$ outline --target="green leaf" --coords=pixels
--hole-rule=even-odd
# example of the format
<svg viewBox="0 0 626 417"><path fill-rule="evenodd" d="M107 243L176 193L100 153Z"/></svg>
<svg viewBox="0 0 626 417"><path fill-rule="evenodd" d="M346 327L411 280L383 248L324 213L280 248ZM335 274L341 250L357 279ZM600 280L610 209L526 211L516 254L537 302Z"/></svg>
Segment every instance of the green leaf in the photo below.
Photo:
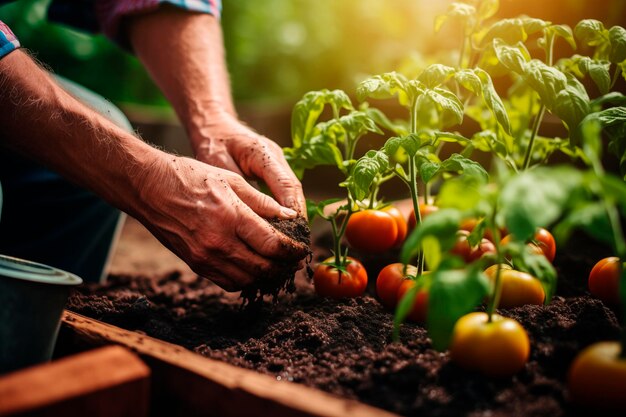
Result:
<svg viewBox="0 0 626 417"><path fill-rule="evenodd" d="M422 241L422 246L426 264L426 268L431 271L437 269L442 259L443 255L440 244L438 239L432 236L426 236Z"/></svg>
<svg viewBox="0 0 626 417"><path fill-rule="evenodd" d="M463 211L474 210L482 199L480 183L474 179L462 176L456 178L450 179L444 182L437 197L437 205L442 208L451 208Z"/></svg>
<svg viewBox="0 0 626 417"><path fill-rule="evenodd" d="M596 45L604 40L606 36L606 30L603 25L600 21L593 19L586 19L580 21L576 26L574 30L574 34L577 39L588 45Z"/></svg>
<svg viewBox="0 0 626 417"><path fill-rule="evenodd" d="M473 69L463 69L456 72L454 76L456 81L462 86L473 93L478 96L482 96L482 80L476 74Z"/></svg>
<svg viewBox="0 0 626 417"><path fill-rule="evenodd" d="M451 67L440 64L432 64L423 71L418 78L419 81L424 84L427 88L432 89L441 85L448 81L455 74L455 69Z"/></svg>
<svg viewBox="0 0 626 417"><path fill-rule="evenodd" d="M511 46L505 43L501 39L497 38L493 40L493 48L500 63L510 70L521 75L524 74L524 69L527 62L531 59L523 44L519 43L515 46Z"/></svg>
<svg viewBox="0 0 626 417"><path fill-rule="evenodd" d="M511 134L511 127L507 111L500 97L496 91L491 78L487 72L477 67L475 71L482 83L482 93L485 103L494 115L499 125L503 128L506 133Z"/></svg>
<svg viewBox="0 0 626 417"><path fill-rule="evenodd" d="M567 25L550 25L546 30L553 33L555 35L563 38L573 48L571 49L576 49L576 43L573 34L572 29Z"/></svg>
<svg viewBox="0 0 626 417"><path fill-rule="evenodd" d="M403 121L391 121L383 112L378 109L369 107L362 110L366 113L368 117L381 127L390 131L397 135L405 135L408 133L408 129L406 125Z"/></svg>
<svg viewBox="0 0 626 417"><path fill-rule="evenodd" d="M435 20L435 34L439 31L444 23L450 18L458 18L464 21L466 21L470 18L476 15L476 10L473 6L463 3L457 2L453 2L448 8L445 14L437 16Z"/></svg>
<svg viewBox="0 0 626 417"><path fill-rule="evenodd" d="M590 112L589 98L583 86L575 77L567 73L567 83L564 89L559 91L552 107L548 107L552 112L565 122L570 131L574 130Z"/></svg>
<svg viewBox="0 0 626 417"><path fill-rule="evenodd" d="M410 157L414 157L417 153L420 147L420 139L418 135L414 134L410 134L405 136L395 137L388 139L383 148L383 151L390 157L388 158L393 158L397 153L399 148L403 148Z"/></svg>
<svg viewBox="0 0 626 417"><path fill-rule="evenodd" d="M550 23L540 19L525 17L519 18L511 18L499 20L492 25L480 42L480 46L483 47L495 39L501 39L506 43L511 45L520 42L524 42L527 40L528 36L538 32L549 26Z"/></svg>
<svg viewBox="0 0 626 417"><path fill-rule="evenodd" d="M598 106L606 104L621 105L621 106L626 105L626 96L620 92L614 91L608 93L593 100L591 102L592 107Z"/></svg>
<svg viewBox="0 0 626 417"><path fill-rule="evenodd" d="M613 26L608 32L610 45L611 47L609 56L609 60L613 63L617 64L623 62L626 58L626 29L620 26Z"/></svg>
<svg viewBox="0 0 626 417"><path fill-rule="evenodd" d="M626 182L614 176L609 174L605 174L598 178L603 189L603 197L612 204L613 202L621 208L623 214L626 216Z"/></svg>
<svg viewBox="0 0 626 417"><path fill-rule="evenodd" d="M441 164L430 161L426 161L420 165L419 170L419 174L421 178L424 183L429 183L432 179L434 177L440 172Z"/></svg>
<svg viewBox="0 0 626 417"><path fill-rule="evenodd" d="M376 75L361 82L357 88L356 93L359 101L363 101L367 98L382 99L386 99L391 98L397 95L400 102L403 106L408 106L410 101L407 95L407 84L408 80L401 74L395 72L391 72L380 75Z"/></svg>
<svg viewBox="0 0 626 417"><path fill-rule="evenodd" d="M607 94L609 91L611 82L610 69L610 62L603 60L595 60L588 57L582 57L578 56L576 61L580 71L584 74L588 74L597 86L601 94Z"/></svg>
<svg viewBox="0 0 626 417"><path fill-rule="evenodd" d="M507 229L520 240L526 241L533 236L537 227L546 227L557 219L565 209L573 192L582 182L582 174L572 167L542 168L523 172L513 177L503 185L498 206L504 218Z"/></svg>
<svg viewBox="0 0 626 417"><path fill-rule="evenodd" d="M483 20L493 17L497 12L499 8L499 0L484 0L479 3L477 13L478 17Z"/></svg>
<svg viewBox="0 0 626 417"><path fill-rule="evenodd" d="M459 154L455 153L441 163L441 169L447 172L461 173L465 176L471 177L476 179L482 183L486 183L489 176L485 169L477 162L467 158Z"/></svg>
<svg viewBox="0 0 626 417"><path fill-rule="evenodd" d="M353 169L352 178L354 195L357 200L363 200L370 192L371 186L375 178L384 172L388 167L388 157L384 152L378 151L369 151L366 155L360 158L356 163Z"/></svg>
<svg viewBox="0 0 626 417"><path fill-rule="evenodd" d="M611 228L605 206L602 202L585 202L567 213L564 219L557 224L553 229L553 233L556 240L560 242L566 242L574 230L581 229L597 240L606 244L610 245L614 244L612 228Z"/></svg>
<svg viewBox="0 0 626 417"><path fill-rule="evenodd" d="M400 259L404 264L408 264L418 253L423 241L426 236L432 236L438 239L442 251L450 250L456 241L456 234L462 215L459 210L449 209L440 209L423 219L421 224L413 230L406 240L402 247Z"/></svg>
<svg viewBox="0 0 626 417"><path fill-rule="evenodd" d="M399 334L399 326L403 323L410 312L413 306L415 298L418 292L422 288L421 284L421 279L416 281L416 285L414 285L406 291L403 297L399 300L394 316L394 325L393 340L398 340Z"/></svg>
<svg viewBox="0 0 626 417"><path fill-rule="evenodd" d="M457 320L464 315L469 313L488 295L490 286L488 280L478 267L467 270L457 270L435 271L432 275L432 282L429 290L427 324L427 328L435 349L442 351L446 349L450 342L454 326Z"/></svg>
<svg viewBox="0 0 626 417"><path fill-rule="evenodd" d="M451 116L454 124L461 124L463 120L464 110L463 103L458 98L458 97L451 92L442 88L438 87L434 89L429 89L425 91L425 95L435 103L443 116L447 115Z"/></svg>

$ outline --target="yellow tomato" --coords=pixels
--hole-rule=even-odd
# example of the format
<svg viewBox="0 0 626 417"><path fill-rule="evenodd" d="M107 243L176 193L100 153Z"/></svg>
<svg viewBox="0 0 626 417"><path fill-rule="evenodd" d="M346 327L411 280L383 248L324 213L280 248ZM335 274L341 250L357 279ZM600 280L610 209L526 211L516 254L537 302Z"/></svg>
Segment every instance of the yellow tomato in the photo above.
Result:
<svg viewBox="0 0 626 417"><path fill-rule="evenodd" d="M499 304L499 308L511 308L529 304L542 305L545 299L545 292L540 282L530 274L512 269L509 265L502 264L501 269L501 296ZM494 282L497 268L497 265L493 265L485 270L485 274Z"/></svg>
<svg viewBox="0 0 626 417"><path fill-rule="evenodd" d="M487 376L500 377L508 377L520 371L528 360L530 352L530 344L528 336L525 330L517 321L494 314L489 324L487 313L479 312L474 312L461 317L457 322L454 327L450 351L451 359L462 367L467 369L479 371Z"/></svg>
<svg viewBox="0 0 626 417"><path fill-rule="evenodd" d="M599 342L588 347L578 354L570 368L568 380L568 384L571 399L578 403L589 406L626 411L626 359L619 358L621 346L618 342Z"/></svg>

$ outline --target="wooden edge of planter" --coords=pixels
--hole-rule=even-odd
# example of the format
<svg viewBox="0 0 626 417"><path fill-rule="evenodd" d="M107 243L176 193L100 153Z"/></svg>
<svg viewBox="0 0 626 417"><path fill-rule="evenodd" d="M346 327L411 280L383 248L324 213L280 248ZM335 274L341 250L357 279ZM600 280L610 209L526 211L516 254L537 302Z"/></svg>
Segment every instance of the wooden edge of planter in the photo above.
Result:
<svg viewBox="0 0 626 417"><path fill-rule="evenodd" d="M153 396L162 397L165 404L181 403L176 410L168 410L167 415L216 415L220 416L251 415L344 417L348 415L356 417L391 417L396 415L364 404L354 400L345 399L308 387L285 381L278 381L271 377L201 356L180 346L162 341L136 332L122 329L66 310L62 319L64 327L71 330L74 336L90 345L119 344L141 354L153 371Z"/></svg>
<svg viewBox="0 0 626 417"><path fill-rule="evenodd" d="M0 377L0 416L28 415L49 416L129 416L146 416L149 408L150 380L150 369L134 354L121 346L109 346L81 353L11 373Z"/></svg>

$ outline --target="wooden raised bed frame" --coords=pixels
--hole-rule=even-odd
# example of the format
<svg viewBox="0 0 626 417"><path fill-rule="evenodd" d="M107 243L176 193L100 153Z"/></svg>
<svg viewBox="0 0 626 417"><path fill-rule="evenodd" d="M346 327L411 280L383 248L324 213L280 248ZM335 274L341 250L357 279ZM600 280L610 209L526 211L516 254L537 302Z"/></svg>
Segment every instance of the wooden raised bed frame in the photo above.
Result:
<svg viewBox="0 0 626 417"><path fill-rule="evenodd" d="M278 381L270 376L243 369L199 355L180 346L155 339L137 332L125 330L66 310L63 316L59 343L60 349L68 353L98 346L114 344L121 345L139 354L152 371L151 385L151 416L264 416L281 417L285 416L374 417L390 417L395 415L353 400L348 400L308 387L285 381Z"/></svg>

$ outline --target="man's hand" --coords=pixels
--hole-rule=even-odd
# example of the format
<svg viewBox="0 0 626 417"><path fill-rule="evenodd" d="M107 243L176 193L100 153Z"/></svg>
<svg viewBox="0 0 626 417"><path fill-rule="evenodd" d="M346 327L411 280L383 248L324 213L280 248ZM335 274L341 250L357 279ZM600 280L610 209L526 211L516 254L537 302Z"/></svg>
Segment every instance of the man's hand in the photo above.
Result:
<svg viewBox="0 0 626 417"><path fill-rule="evenodd" d="M221 29L216 18L210 15L186 12L172 7L162 6L156 12L129 17L128 26L129 38L136 53L172 104L186 129L198 159L208 163L243 175L248 178L261 179L266 183L280 204L298 211L301 215L306 216L306 206L300 183L287 164L278 145L254 132L238 121L232 101L224 57ZM167 36L163 36L163 29L167 27Z"/></svg>
<svg viewBox="0 0 626 417"><path fill-rule="evenodd" d="M253 282L257 277L267 275L272 269L274 259L298 261L307 255L309 249L301 243L296 242L274 229L264 218L295 218L296 212L281 206L272 199L256 190L237 174L190 159L166 155L152 166L138 182L145 184L141 191L140 199L145 203L140 213L142 221L160 241L178 255L199 275L209 278L227 291L239 290Z"/></svg>
<svg viewBox="0 0 626 417"><path fill-rule="evenodd" d="M232 171L250 179L259 179L266 183L279 203L283 206L296 210L300 214L306 217L306 205L301 185L286 161L281 148L274 142L265 137L258 134L247 127L230 114L215 115L211 123L207 126L198 130L194 135L195 153L197 159L206 163Z"/></svg>

